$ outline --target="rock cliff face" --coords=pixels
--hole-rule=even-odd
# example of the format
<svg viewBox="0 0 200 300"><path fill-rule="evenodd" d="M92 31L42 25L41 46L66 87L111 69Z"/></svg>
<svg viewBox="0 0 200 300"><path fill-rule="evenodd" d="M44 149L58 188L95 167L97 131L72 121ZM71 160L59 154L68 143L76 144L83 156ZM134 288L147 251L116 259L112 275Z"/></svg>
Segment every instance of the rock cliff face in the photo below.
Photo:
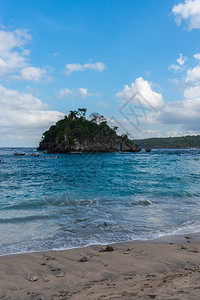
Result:
<svg viewBox="0 0 200 300"><path fill-rule="evenodd" d="M86 120L85 115L86 109L80 109L77 111L71 111L69 115L62 120L57 122L56 125L51 126L49 130L44 133L41 141L38 148L39 151L46 151L50 153L61 153L84 152L120 152L118 151L127 152L137 152L142 150L134 144L131 140L129 140L127 135L118 136L116 132L117 128L111 128L107 123L104 117L97 114L93 114L93 118L90 120Z"/></svg>

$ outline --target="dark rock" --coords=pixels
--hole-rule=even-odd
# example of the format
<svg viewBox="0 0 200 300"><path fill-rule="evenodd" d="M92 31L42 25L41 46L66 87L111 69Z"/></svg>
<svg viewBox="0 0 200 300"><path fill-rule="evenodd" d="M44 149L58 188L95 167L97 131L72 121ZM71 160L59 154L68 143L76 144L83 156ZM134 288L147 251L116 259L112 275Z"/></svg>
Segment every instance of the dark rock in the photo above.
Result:
<svg viewBox="0 0 200 300"><path fill-rule="evenodd" d="M99 250L99 252L110 252L114 251L114 248L111 246L109 245L104 249Z"/></svg>
<svg viewBox="0 0 200 300"><path fill-rule="evenodd" d="M51 271L60 271L62 269L58 267L53 267L52 266Z"/></svg>
<svg viewBox="0 0 200 300"><path fill-rule="evenodd" d="M114 249L112 246L108 245L105 250L106 252L110 252L115 250Z"/></svg>
<svg viewBox="0 0 200 300"><path fill-rule="evenodd" d="M57 259L54 257L49 256L51 257L46 257L46 261L53 260Z"/></svg>
<svg viewBox="0 0 200 300"><path fill-rule="evenodd" d="M181 246L181 249L187 250L187 247L183 246Z"/></svg>
<svg viewBox="0 0 200 300"><path fill-rule="evenodd" d="M79 262L87 262L88 261L87 257L83 256L83 257L79 259Z"/></svg>
<svg viewBox="0 0 200 300"><path fill-rule="evenodd" d="M65 276L63 272L56 275L57 278L64 277Z"/></svg>

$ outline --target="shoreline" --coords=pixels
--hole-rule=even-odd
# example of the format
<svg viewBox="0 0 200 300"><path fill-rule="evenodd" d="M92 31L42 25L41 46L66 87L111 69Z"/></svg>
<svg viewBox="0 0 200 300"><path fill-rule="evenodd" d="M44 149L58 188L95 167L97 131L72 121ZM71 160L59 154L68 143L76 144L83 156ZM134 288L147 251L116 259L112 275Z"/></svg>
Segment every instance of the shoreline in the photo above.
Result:
<svg viewBox="0 0 200 300"><path fill-rule="evenodd" d="M168 239L178 239L179 237L183 237L189 235L193 235L193 237L198 236L200 237L200 232L199 230L196 232L190 231L183 233L175 233L163 235L157 237L144 239L127 240L114 242L106 243L97 243L87 244L83 246L75 246L68 248L61 248L43 249L33 250L21 252L17 252L2 254L0 254L0 258L6 256L21 255L35 253L40 253L52 251L66 251L76 249L83 249L89 247L93 247L97 246L102 247L106 245L127 244L145 242L156 242L157 240L160 241L168 241Z"/></svg>
<svg viewBox="0 0 200 300"><path fill-rule="evenodd" d="M3 257L18 255L30 254L35 253L40 253L52 251L67 251L75 249L83 249L89 247L95 247L97 246L102 247L106 245L126 244L131 243L150 242L163 241L167 241L170 239L176 239L176 240L181 237L183 237L189 235L193 235L193 237L199 237L200 239L200 232L199 230L196 232L190 231L183 233L176 233L168 234L152 238L148 239L138 239L128 240L106 243L95 243L87 244L83 246L75 246L67 248L61 248L43 249L33 250L21 252L17 252L2 254L0 254L0 258Z"/></svg>
<svg viewBox="0 0 200 300"><path fill-rule="evenodd" d="M60 299L153 299L199 299L200 279L200 233L190 233L182 235L176 235L166 236L152 240L141 241L141 240L116 243L112 244L114 251L99 252L102 249L106 250L106 246L100 245L93 245L80 248L74 248L66 250L52 250L36 252L6 255L0 257L0 299L35 299L39 300Z"/></svg>

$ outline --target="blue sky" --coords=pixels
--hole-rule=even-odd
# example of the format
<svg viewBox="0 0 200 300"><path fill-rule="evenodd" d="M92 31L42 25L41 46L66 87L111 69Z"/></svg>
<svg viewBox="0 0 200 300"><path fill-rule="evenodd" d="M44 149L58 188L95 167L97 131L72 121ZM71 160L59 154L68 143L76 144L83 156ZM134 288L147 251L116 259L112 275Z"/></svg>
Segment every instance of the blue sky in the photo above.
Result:
<svg viewBox="0 0 200 300"><path fill-rule="evenodd" d="M42 133L71 110L83 107L88 108L88 115L93 112L98 112L106 116L111 125L116 125L120 127L119 132L127 131L131 138L139 138L157 136L176 136L200 133L200 53L200 0L171 1L147 0L125 0L77 1L61 0L57 1L49 0L40 1L36 0L22 1L11 0L5 1L0 0L0 146L37 146Z"/></svg>

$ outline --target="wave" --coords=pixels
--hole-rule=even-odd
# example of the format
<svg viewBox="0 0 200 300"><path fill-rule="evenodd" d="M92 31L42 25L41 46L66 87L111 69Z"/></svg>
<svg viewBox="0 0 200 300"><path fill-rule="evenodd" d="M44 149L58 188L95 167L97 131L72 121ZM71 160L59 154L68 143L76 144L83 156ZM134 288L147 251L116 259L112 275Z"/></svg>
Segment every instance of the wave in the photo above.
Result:
<svg viewBox="0 0 200 300"><path fill-rule="evenodd" d="M9 224L19 223L23 222L23 223L31 221L39 220L54 219L56 218L56 215L32 215L30 216L21 217L5 218L0 218L0 223L11 223Z"/></svg>
<svg viewBox="0 0 200 300"><path fill-rule="evenodd" d="M9 244L2 244L0 251L0 256L5 255L11 255L15 254L35 252L42 251L56 250L57 251L64 250L73 249L81 247L85 247L95 245L102 245L118 243L138 241L143 241L154 240L160 238L164 238L170 236L181 236L187 234L194 234L200 232L200 223L198 222L190 223L192 222L185 222L180 226L176 228L171 229L164 231L160 231L144 233L133 234L128 236L129 235L124 235L109 237L93 235L86 239L84 238L75 238L71 240L65 242L62 238L59 240L55 241L55 239L49 240L44 240L40 241L34 240L26 242L22 242ZM71 230L66 230L69 232ZM76 234L77 237L77 231Z"/></svg>
<svg viewBox="0 0 200 300"><path fill-rule="evenodd" d="M136 206L147 206L153 204L153 202L149 200L140 200L142 201L138 201L131 203L131 205Z"/></svg>

